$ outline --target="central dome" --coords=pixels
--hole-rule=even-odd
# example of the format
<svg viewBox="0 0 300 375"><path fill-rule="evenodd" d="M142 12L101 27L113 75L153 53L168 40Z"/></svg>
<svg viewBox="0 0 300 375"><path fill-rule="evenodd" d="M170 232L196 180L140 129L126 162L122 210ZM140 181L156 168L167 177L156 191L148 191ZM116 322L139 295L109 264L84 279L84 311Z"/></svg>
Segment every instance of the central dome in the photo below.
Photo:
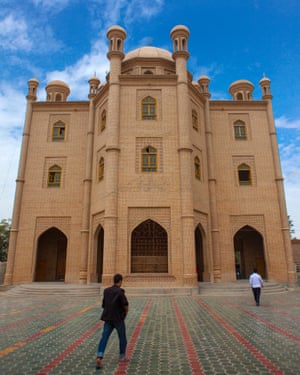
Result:
<svg viewBox="0 0 300 375"><path fill-rule="evenodd" d="M168 60L173 62L172 54L168 51L164 49L150 46L146 46L131 51L126 54L124 60L122 61L126 61L135 58L160 58Z"/></svg>

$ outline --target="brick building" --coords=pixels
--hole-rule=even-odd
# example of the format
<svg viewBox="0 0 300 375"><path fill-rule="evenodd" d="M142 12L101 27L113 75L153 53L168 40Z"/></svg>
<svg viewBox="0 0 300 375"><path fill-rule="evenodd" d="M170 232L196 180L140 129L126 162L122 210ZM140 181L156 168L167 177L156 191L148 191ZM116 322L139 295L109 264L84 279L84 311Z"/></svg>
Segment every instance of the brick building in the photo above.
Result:
<svg viewBox="0 0 300 375"><path fill-rule="evenodd" d="M105 285L110 284L113 273L120 272L125 276L125 286L194 287L198 281L225 282L247 277L254 266L269 280L291 283L296 281L272 108L272 98L269 78L261 79L262 100L252 100L253 84L246 80L235 81L229 88L232 100L210 100L209 78L203 75L195 82L187 69L189 30L184 26L175 26L170 33L173 44L173 52L149 46L124 53L125 30L117 25L108 29L110 71L104 84L96 76L89 80L88 101L68 101L69 87L62 81L52 81L46 86L47 97L45 101L37 101L38 80L29 80L26 114L5 283L10 284L38 281L51 281L62 280L69 283L101 282Z"/></svg>

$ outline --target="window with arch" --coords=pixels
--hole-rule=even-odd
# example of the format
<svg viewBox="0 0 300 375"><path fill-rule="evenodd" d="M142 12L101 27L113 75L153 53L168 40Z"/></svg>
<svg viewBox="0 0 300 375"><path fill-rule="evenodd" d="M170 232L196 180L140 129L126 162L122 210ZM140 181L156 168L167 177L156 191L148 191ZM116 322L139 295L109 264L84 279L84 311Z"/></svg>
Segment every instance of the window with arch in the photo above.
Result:
<svg viewBox="0 0 300 375"><path fill-rule="evenodd" d="M106 127L106 110L103 110L101 114L100 123L100 131L102 132Z"/></svg>
<svg viewBox="0 0 300 375"><path fill-rule="evenodd" d="M243 100L243 96L242 93L237 93L237 97L236 95L237 99L238 100L242 101Z"/></svg>
<svg viewBox="0 0 300 375"><path fill-rule="evenodd" d="M142 101L142 119L145 120L155 120L157 115L156 116L157 108L157 104L155 99L149 96L146 96Z"/></svg>
<svg viewBox="0 0 300 375"><path fill-rule="evenodd" d="M57 165L52 165L48 170L48 187L60 187L61 185L61 181L62 169L61 167Z"/></svg>
<svg viewBox="0 0 300 375"><path fill-rule="evenodd" d="M52 141L57 141L55 142L64 141L65 139L65 133L66 127L64 123L60 121L54 124L52 130Z"/></svg>
<svg viewBox="0 0 300 375"><path fill-rule="evenodd" d="M198 131L198 113L194 110L192 110L192 125L194 129Z"/></svg>
<svg viewBox="0 0 300 375"><path fill-rule="evenodd" d="M200 159L197 157L196 156L194 160L195 174L195 178L200 180L201 178L201 172Z"/></svg>
<svg viewBox="0 0 300 375"><path fill-rule="evenodd" d="M55 97L55 101L57 102L61 102L62 100L62 95L59 93L57 93Z"/></svg>
<svg viewBox="0 0 300 375"><path fill-rule="evenodd" d="M157 170L157 151L154 147L150 146L146 146L142 151L142 172L156 172Z"/></svg>
<svg viewBox="0 0 300 375"><path fill-rule="evenodd" d="M252 185L251 173L251 169L248 164L243 163L238 166L238 173L239 185Z"/></svg>
<svg viewBox="0 0 300 375"><path fill-rule="evenodd" d="M247 131L246 126L244 122L240 120L239 120L235 122L233 128L234 126L234 136L236 140L246 140L247 138Z"/></svg>
<svg viewBox="0 0 300 375"><path fill-rule="evenodd" d="M104 159L105 158L101 157L98 164L98 181L100 182L104 177Z"/></svg>

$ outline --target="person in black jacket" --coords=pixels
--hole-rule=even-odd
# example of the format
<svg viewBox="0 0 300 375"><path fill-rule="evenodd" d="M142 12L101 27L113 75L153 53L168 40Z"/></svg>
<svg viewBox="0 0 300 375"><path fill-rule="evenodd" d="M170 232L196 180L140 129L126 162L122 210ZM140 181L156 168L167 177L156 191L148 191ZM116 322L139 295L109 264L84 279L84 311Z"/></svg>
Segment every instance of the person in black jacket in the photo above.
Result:
<svg viewBox="0 0 300 375"><path fill-rule="evenodd" d="M128 361L126 357L126 351L127 343L125 323L124 321L128 312L128 301L125 295L125 291L121 287L123 279L122 274L116 274L113 279L114 285L105 289L104 292L102 305L103 311L100 319L104 321L104 325L101 339L100 339L96 361L96 368L100 370L102 363L103 356L109 338L113 330L116 329L119 337L119 349L120 355L119 359L121 362Z"/></svg>

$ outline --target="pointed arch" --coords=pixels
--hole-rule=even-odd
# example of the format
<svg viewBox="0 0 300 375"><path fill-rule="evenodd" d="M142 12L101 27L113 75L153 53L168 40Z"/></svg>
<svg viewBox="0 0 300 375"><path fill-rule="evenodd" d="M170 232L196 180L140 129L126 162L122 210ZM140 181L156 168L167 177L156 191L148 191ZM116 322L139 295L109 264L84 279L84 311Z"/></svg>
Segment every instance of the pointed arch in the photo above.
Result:
<svg viewBox="0 0 300 375"><path fill-rule="evenodd" d="M52 227L41 234L38 239L37 246L37 252L35 270L35 274L34 281L64 281L65 277L66 264L67 250L67 238L64 233L55 227Z"/></svg>
<svg viewBox="0 0 300 375"><path fill-rule="evenodd" d="M234 131L234 136L236 140L246 140L247 138L247 131L245 122L240 120L236 120L233 125Z"/></svg>
<svg viewBox="0 0 300 375"><path fill-rule="evenodd" d="M265 258L264 241L263 237L260 232L251 226L245 225L236 232L233 239L234 244L235 260L235 270L237 279L241 279L248 278L254 267L258 269L260 274L265 278L267 277L267 274Z"/></svg>
<svg viewBox="0 0 300 375"><path fill-rule="evenodd" d="M96 268L97 278L97 282L100 283L102 282L103 266L104 246L104 230L102 226L100 225L97 230L96 234L97 248L97 259Z"/></svg>
<svg viewBox="0 0 300 375"><path fill-rule="evenodd" d="M168 273L168 235L166 230L158 223L150 219L148 219L140 224L132 231L131 238L131 273Z"/></svg>

